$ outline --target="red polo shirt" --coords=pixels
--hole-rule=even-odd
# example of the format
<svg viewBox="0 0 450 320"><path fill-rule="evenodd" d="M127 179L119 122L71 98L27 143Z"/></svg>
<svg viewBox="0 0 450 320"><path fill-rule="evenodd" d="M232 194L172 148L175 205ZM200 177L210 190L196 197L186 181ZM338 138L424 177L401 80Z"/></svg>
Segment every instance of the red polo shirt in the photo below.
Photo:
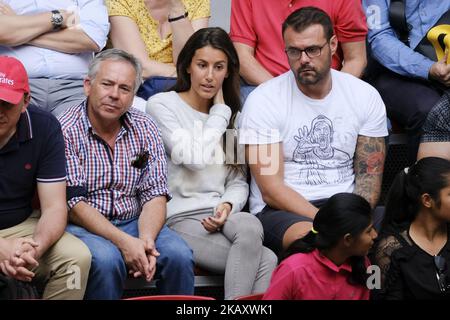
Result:
<svg viewBox="0 0 450 320"><path fill-rule="evenodd" d="M235 42L243 43L255 48L255 57L274 77L288 71L289 66L284 49L284 44L281 32L282 24L289 14L302 7L315 6L327 12L333 23L335 33L339 42L352 42L365 41L367 30L366 19L361 4L361 0L238 0L232 0L230 37ZM342 68L343 54L340 45L333 58L332 67L338 70Z"/></svg>
<svg viewBox="0 0 450 320"><path fill-rule="evenodd" d="M310 253L301 253L295 254L282 261L273 273L270 285L262 299L269 300L369 300L369 289L364 286L349 284L347 280L350 274L352 269L349 264L344 264L338 267L331 261L324 256L323 257L317 249ZM366 266L370 265L369 261L366 257Z"/></svg>

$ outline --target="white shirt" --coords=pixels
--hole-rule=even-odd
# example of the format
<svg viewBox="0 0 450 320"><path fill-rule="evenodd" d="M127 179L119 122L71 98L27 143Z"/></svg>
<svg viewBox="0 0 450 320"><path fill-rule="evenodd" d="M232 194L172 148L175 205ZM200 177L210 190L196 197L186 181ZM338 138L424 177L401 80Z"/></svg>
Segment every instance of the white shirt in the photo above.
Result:
<svg viewBox="0 0 450 320"><path fill-rule="evenodd" d="M253 144L262 145L282 142L284 155L284 179L286 184L309 201L327 198L338 192L353 192L354 180L353 160L358 136L379 137L388 136L385 106L378 92L368 84L348 74L332 70L332 89L326 97L318 100L307 97L298 89L293 73L289 71L259 86L249 95L244 106L240 124L240 144ZM265 205L258 187L252 175L250 201L250 212L259 213Z"/></svg>
<svg viewBox="0 0 450 320"><path fill-rule="evenodd" d="M29 78L72 79L83 79L87 72L89 64L93 60L94 52L89 52L74 54L69 54L28 45L22 45L15 47L10 47L0 46L0 55L5 55L15 57L23 63L27 71ZM107 10L102 0L5 0L1 1L7 4L19 15L30 15L45 12L49 12L56 9L64 10L75 9L79 14L79 20L78 25L101 49L105 46L109 30L109 26Z"/></svg>
<svg viewBox="0 0 450 320"><path fill-rule="evenodd" d="M231 110L226 104L216 104L210 108L209 114L203 113L194 109L181 98L178 93L173 91L156 94L148 100L146 112L150 114L157 124L161 132L166 152L168 156L168 180L169 188L172 198L167 204L167 218L191 212L207 211L213 213L213 209L221 203L228 202L232 204L232 213L240 212L247 201L248 195L248 185L246 181L246 176L241 170L233 168L225 164L221 137L226 131L231 115Z"/></svg>

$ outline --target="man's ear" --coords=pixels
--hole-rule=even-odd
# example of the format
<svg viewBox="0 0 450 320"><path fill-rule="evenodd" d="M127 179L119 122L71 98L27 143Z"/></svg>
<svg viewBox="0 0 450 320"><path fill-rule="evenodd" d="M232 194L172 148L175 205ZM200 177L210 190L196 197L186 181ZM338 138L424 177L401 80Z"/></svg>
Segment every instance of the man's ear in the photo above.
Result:
<svg viewBox="0 0 450 320"><path fill-rule="evenodd" d="M24 102L22 108L21 113L24 113L26 110L31 100L31 96L30 93L24 93Z"/></svg>
<svg viewBox="0 0 450 320"><path fill-rule="evenodd" d="M330 44L331 54L334 55L337 50L338 44L338 40L336 36L337 35L333 35L330 40Z"/></svg>
<svg viewBox="0 0 450 320"><path fill-rule="evenodd" d="M91 89L91 79L87 77L83 80L83 82L84 92L86 97L90 95L89 94Z"/></svg>

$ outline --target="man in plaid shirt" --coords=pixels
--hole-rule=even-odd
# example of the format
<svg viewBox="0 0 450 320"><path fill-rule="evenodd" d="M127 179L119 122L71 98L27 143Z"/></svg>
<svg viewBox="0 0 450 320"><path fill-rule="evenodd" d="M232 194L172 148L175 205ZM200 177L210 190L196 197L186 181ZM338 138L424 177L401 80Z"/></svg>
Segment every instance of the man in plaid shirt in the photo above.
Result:
<svg viewBox="0 0 450 320"><path fill-rule="evenodd" d="M131 107L134 95L141 82L141 67L134 57L121 50L111 49L99 54L90 65L88 76L83 82L87 100L80 105L70 108L60 118L65 141L68 177L67 195L70 223L67 230L85 242L92 254L92 264L85 299L120 299L123 292L123 285L128 273L136 277L142 276L148 281L157 278L157 286L161 294L194 294L194 280L192 251L182 239L164 225L166 214L166 203L170 198L167 186L167 174L165 153L158 129L150 117Z"/></svg>

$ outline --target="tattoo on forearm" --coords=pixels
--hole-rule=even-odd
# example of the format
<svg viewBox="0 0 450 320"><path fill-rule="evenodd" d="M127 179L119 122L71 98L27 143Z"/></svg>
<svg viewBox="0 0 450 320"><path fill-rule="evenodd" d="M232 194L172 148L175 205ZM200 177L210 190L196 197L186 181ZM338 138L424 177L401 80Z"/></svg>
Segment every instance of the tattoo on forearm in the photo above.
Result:
<svg viewBox="0 0 450 320"><path fill-rule="evenodd" d="M355 153L354 163L355 177L355 188L354 193L361 195L368 200L372 207L375 207L379 199L381 188L382 177L384 169L385 153L385 145L384 138L380 138L359 136Z"/></svg>

